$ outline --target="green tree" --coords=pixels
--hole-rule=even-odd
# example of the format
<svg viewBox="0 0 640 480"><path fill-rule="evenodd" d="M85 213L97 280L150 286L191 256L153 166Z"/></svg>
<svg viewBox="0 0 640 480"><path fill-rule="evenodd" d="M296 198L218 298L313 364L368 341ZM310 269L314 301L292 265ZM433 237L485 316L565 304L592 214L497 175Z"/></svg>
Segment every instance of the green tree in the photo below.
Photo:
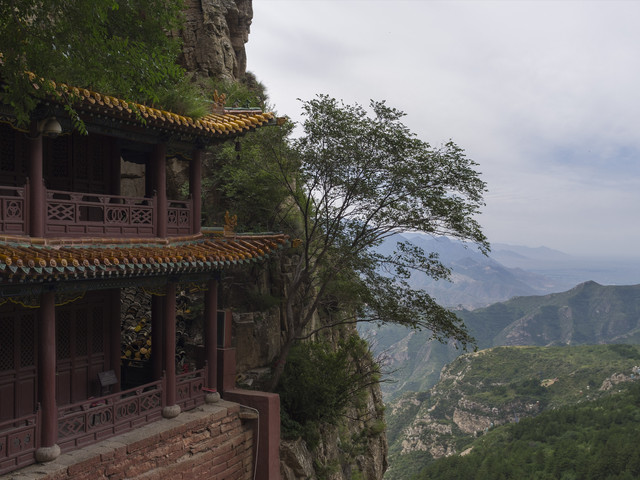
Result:
<svg viewBox="0 0 640 480"><path fill-rule="evenodd" d="M220 225L224 223L224 215L226 211L232 212L238 216L238 230L243 231L274 231L281 230L289 208L289 192L280 182L274 181L273 171L277 166L269 163L270 153L277 149L280 155L293 155L287 138L294 127L290 121L281 126L261 128L239 139L234 143L229 142L213 148L214 155L209 156L204 166L205 175L203 179L204 205L203 211L206 216L206 223L210 225Z"/></svg>
<svg viewBox="0 0 640 480"><path fill-rule="evenodd" d="M292 350L283 375L279 390L283 411L288 415L289 419L303 427L309 424L335 424L344 415L348 407L362 407L366 389L379 381L379 368L372 356L367 343L356 335L352 335L347 338L340 340L336 346L324 341L314 342L303 342L296 344Z"/></svg>
<svg viewBox="0 0 640 480"><path fill-rule="evenodd" d="M316 313L323 310L328 321L324 327L367 320L398 323L418 329L426 328L440 341L452 339L465 346L473 341L461 320L453 313L439 305L426 292L411 289L407 281L412 271L420 271L437 279L448 278L449 272L434 253L427 253L408 243L398 243L393 253L384 254L375 248L398 232L414 231L437 235L447 235L474 242L485 252L490 248L475 217L483 205L484 183L474 169L476 164L465 156L464 151L452 142L436 149L421 140L402 123L403 113L380 102L371 102L372 114L359 105L346 105L326 95L303 103L303 135L293 143L297 156L280 155L274 150L271 173L287 187L291 196L290 208L295 210L297 223L290 225L295 237L301 240L296 262L289 282L285 310L287 324L281 356L274 370L272 389L277 385L289 351L294 342L311 335L310 326Z"/></svg>
<svg viewBox="0 0 640 480"><path fill-rule="evenodd" d="M129 100L151 103L158 102L163 94L184 77L184 72L176 63L180 43L167 33L181 27L182 0L5 0L0 2L0 36L2 40L0 70L2 82L2 101L12 107L21 123L25 124L43 96L52 93L54 87L51 81L63 82L76 87L89 88ZM70 97L66 100L71 104L74 98Z"/></svg>

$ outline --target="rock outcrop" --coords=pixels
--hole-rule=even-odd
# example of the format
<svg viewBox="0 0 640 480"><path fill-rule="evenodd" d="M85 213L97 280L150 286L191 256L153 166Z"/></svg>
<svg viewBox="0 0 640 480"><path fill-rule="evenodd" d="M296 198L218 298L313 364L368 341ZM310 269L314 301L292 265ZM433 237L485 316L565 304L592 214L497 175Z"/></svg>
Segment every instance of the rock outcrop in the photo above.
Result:
<svg viewBox="0 0 640 480"><path fill-rule="evenodd" d="M184 30L180 34L183 40L183 48L181 62L187 71L207 77L214 77L218 79L233 81L242 79L246 72L247 61L245 49L245 44L248 40L253 13L251 0L187 0L186 5Z"/></svg>

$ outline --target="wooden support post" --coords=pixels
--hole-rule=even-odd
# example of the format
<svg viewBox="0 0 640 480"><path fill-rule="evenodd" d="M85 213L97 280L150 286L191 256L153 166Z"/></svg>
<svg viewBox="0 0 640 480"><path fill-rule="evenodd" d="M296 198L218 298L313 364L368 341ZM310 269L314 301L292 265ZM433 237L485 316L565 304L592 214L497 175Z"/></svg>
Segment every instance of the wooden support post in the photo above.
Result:
<svg viewBox="0 0 640 480"><path fill-rule="evenodd" d="M44 237L45 230L46 200L43 171L43 137L39 134L33 138L30 138L29 147L29 235L33 237Z"/></svg>
<svg viewBox="0 0 640 480"><path fill-rule="evenodd" d="M117 392L121 391L121 306L120 289L113 289L108 291L109 299L111 306L111 318L108 319L110 340L109 346L110 356L110 367L114 372L118 382L112 386L113 391Z"/></svg>
<svg viewBox="0 0 640 480"><path fill-rule="evenodd" d="M201 232L201 227L202 179L202 149L196 149L193 153L193 157L190 166L190 176L189 187L192 200L192 213L193 217L192 228L192 233L197 234Z"/></svg>
<svg viewBox="0 0 640 480"><path fill-rule="evenodd" d="M157 196L157 202L156 206L157 216L156 220L157 224L157 236L163 238L167 238L168 226L168 203L166 189L166 144L160 143L155 146L153 156L153 175L154 183L153 187Z"/></svg>
<svg viewBox="0 0 640 480"><path fill-rule="evenodd" d="M46 292L41 295L41 302L38 314L38 370L40 403L42 411L41 420L41 434L40 447L36 452L36 461L45 462L53 460L59 456L61 450L57 444L57 434L58 424L56 398L56 337L55 314L55 296L53 292Z"/></svg>
<svg viewBox="0 0 640 480"><path fill-rule="evenodd" d="M163 298L156 295L151 295L151 315L152 327L151 334L152 346L151 344L152 352L151 356L153 380L156 381L162 377L162 373L165 367L164 362L163 348L164 342L164 326L163 303Z"/></svg>
<svg viewBox="0 0 640 480"><path fill-rule="evenodd" d="M119 140L115 138L109 139L110 157L111 166L110 173L110 193L113 195L121 195L121 157L120 144Z"/></svg>
<svg viewBox="0 0 640 480"><path fill-rule="evenodd" d="M176 352L176 284L172 282L168 282L166 289L166 296L164 297L165 327L164 358L166 378L166 404L162 411L165 418L172 418L178 416L181 410L180 406L176 404L176 390L177 386L176 375L176 364L175 360Z"/></svg>
<svg viewBox="0 0 640 480"><path fill-rule="evenodd" d="M217 402L220 398L217 388L217 328L218 306L218 279L211 279L208 283L205 295L205 308L204 317L205 323L204 327L205 331L205 354L208 367L208 372L207 385L208 391L205 398L207 403L212 403Z"/></svg>

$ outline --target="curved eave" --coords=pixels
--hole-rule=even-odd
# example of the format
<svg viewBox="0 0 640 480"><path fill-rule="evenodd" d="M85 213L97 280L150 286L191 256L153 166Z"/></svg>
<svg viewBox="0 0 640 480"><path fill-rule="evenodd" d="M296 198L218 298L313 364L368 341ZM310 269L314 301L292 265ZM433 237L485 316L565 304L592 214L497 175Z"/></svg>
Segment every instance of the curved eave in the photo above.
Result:
<svg viewBox="0 0 640 480"><path fill-rule="evenodd" d="M282 234L254 235L238 235L230 238L217 234L208 233L187 239L162 241L155 239L114 243L92 241L68 243L62 240L50 241L45 244L24 243L19 241L0 242L0 284L20 284L60 282L96 279L147 277L189 274L204 274L265 259L272 253L286 245L289 237Z"/></svg>
<svg viewBox="0 0 640 480"><path fill-rule="evenodd" d="M228 109L218 106L219 112L210 114L198 119L141 104L129 102L110 95L104 95L88 89L72 87L50 81L55 93L43 101L43 105L56 106L61 116L66 99L71 99L76 110L85 123L90 127L92 123L103 124L108 123L109 128L119 130L136 129L149 135L154 133L174 138L178 141L187 142L198 140L205 145L232 138L268 124L276 124L276 118L272 112L263 112L259 109Z"/></svg>

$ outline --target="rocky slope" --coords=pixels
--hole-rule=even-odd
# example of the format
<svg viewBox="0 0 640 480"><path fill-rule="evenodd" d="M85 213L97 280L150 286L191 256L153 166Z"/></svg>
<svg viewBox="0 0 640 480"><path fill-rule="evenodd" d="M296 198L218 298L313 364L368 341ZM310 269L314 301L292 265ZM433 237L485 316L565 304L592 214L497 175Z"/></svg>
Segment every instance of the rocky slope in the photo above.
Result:
<svg viewBox="0 0 640 480"><path fill-rule="evenodd" d="M536 415L545 409L595 399L617 390L621 383L637 381L640 370L640 347L625 345L571 347L499 347L462 356L443 369L440 381L428 392L407 394L389 405L390 470L384 478L393 479L407 478L432 460L464 451L472 440L494 426L517 421L521 418Z"/></svg>

